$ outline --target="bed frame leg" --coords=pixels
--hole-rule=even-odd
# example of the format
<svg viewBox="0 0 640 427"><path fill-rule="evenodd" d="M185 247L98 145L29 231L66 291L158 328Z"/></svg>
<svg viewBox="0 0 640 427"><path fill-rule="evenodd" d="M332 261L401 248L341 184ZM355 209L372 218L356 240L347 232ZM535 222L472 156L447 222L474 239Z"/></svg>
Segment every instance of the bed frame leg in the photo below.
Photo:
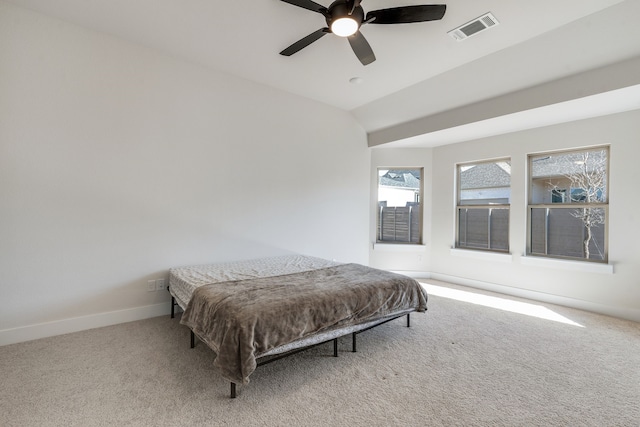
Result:
<svg viewBox="0 0 640 427"><path fill-rule="evenodd" d="M193 331L190 331L190 347L193 348L195 347L195 335Z"/></svg>
<svg viewBox="0 0 640 427"><path fill-rule="evenodd" d="M172 296L171 299L171 318L174 318L175 314L175 305L176 305L175 301L175 297Z"/></svg>
<svg viewBox="0 0 640 427"><path fill-rule="evenodd" d="M338 357L338 341L336 337L333 341L334 347L334 357Z"/></svg>
<svg viewBox="0 0 640 427"><path fill-rule="evenodd" d="M352 352L356 352L356 335L358 335L354 332L353 334L352 332Z"/></svg>
<svg viewBox="0 0 640 427"><path fill-rule="evenodd" d="M230 392L230 398L236 398L236 384L232 382L231 381Z"/></svg>
<svg viewBox="0 0 640 427"><path fill-rule="evenodd" d="M407 316L407 327L410 327L410 313L408 313Z"/></svg>

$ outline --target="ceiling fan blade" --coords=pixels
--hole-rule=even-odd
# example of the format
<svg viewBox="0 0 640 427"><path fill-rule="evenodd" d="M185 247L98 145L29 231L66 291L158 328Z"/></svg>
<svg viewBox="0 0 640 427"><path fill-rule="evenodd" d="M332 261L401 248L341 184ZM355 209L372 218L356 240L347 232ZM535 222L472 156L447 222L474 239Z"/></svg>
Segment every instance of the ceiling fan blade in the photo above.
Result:
<svg viewBox="0 0 640 427"><path fill-rule="evenodd" d="M359 30L354 35L347 37L350 44L355 54L363 65L367 65L375 61L376 59L375 55L371 47L365 38Z"/></svg>
<svg viewBox="0 0 640 427"><path fill-rule="evenodd" d="M361 2L361 0L352 0L352 3L351 8L349 13L350 15L354 13L355 9L360 6Z"/></svg>
<svg viewBox="0 0 640 427"><path fill-rule="evenodd" d="M327 16L328 12L327 8L311 0L280 0L286 3L292 4L292 5L307 9Z"/></svg>
<svg viewBox="0 0 640 427"><path fill-rule="evenodd" d="M284 56L290 56L295 53L311 44L325 35L330 32L329 28L325 27L318 30L299 40L283 50L280 54Z"/></svg>
<svg viewBox="0 0 640 427"><path fill-rule="evenodd" d="M442 19L446 10L446 5L442 4L438 5L417 5L400 7L376 10L368 12L366 16L366 21L372 24L396 24L420 22L436 20ZM369 21L371 17L373 20Z"/></svg>

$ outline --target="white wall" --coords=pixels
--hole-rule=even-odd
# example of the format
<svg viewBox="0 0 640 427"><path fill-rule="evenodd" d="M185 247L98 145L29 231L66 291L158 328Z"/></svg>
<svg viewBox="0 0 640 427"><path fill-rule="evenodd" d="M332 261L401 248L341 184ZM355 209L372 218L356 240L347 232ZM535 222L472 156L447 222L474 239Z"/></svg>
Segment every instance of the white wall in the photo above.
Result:
<svg viewBox="0 0 640 427"><path fill-rule="evenodd" d="M366 264L368 227L370 155L363 130L348 113L269 88L206 69L134 44L0 2L0 295L0 344L164 313L170 308L168 292L146 292L147 279L166 278L169 267L296 252Z"/></svg>
<svg viewBox="0 0 640 427"><path fill-rule="evenodd" d="M428 272L431 277L558 303L640 321L640 226L640 198L636 197L638 183L637 166L639 157L638 138L640 134L640 110L493 137L469 142L424 149L426 188L431 187L431 228L425 235L428 255L422 265L406 265L409 258L415 264L415 253L410 253L398 261L398 254L385 255L380 251L372 251L372 264L392 269ZM613 266L613 273L576 268L576 262L534 262L540 258L524 257L526 241L526 172L527 154L546 151L598 145L610 144L609 262ZM455 193L454 184L456 163L511 157L512 173L512 188L510 236L511 257L498 256L472 257L477 251L453 251L455 226ZM381 163L392 167L394 161L404 162L403 153L409 159L419 157L415 149L375 149L372 158L372 169Z"/></svg>

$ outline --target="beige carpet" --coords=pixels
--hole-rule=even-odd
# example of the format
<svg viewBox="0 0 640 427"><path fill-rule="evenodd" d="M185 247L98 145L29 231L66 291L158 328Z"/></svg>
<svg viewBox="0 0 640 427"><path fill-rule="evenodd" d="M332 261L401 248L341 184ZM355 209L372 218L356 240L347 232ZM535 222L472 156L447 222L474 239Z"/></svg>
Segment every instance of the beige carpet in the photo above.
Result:
<svg viewBox="0 0 640 427"><path fill-rule="evenodd" d="M434 295L430 296L428 314L412 314L412 328L405 328L403 318L359 335L357 354L350 351L350 336L340 340L340 357L332 358L333 346L329 343L257 369L247 386L239 387L237 400L228 398L229 384L218 376L212 366L213 353L202 343L190 350L188 330L167 316L8 346L0 347L0 426L199 426L203 425L256 426L640 426L640 324L545 304L552 312L582 326L563 323ZM449 287L489 295L496 295L458 287Z"/></svg>

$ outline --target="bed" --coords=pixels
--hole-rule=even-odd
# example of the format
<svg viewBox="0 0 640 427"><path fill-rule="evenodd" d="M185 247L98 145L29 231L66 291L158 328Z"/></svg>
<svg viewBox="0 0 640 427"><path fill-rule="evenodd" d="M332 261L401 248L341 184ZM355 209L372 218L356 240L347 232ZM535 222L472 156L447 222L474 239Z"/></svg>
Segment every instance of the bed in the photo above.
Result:
<svg viewBox="0 0 640 427"><path fill-rule="evenodd" d="M334 341L334 356L337 356L337 338L352 333L354 352L356 334L378 325L406 315L409 327L409 313L426 311L427 296L423 287L416 281L405 276L356 264L347 264L301 255L281 256L234 262L171 268L169 276L169 291L172 296L172 317L174 305L184 309L180 322L190 328L193 348L195 335L217 354L213 364L231 384L231 397L236 397L236 384L248 384L251 373L262 363L298 350L329 341Z"/></svg>

